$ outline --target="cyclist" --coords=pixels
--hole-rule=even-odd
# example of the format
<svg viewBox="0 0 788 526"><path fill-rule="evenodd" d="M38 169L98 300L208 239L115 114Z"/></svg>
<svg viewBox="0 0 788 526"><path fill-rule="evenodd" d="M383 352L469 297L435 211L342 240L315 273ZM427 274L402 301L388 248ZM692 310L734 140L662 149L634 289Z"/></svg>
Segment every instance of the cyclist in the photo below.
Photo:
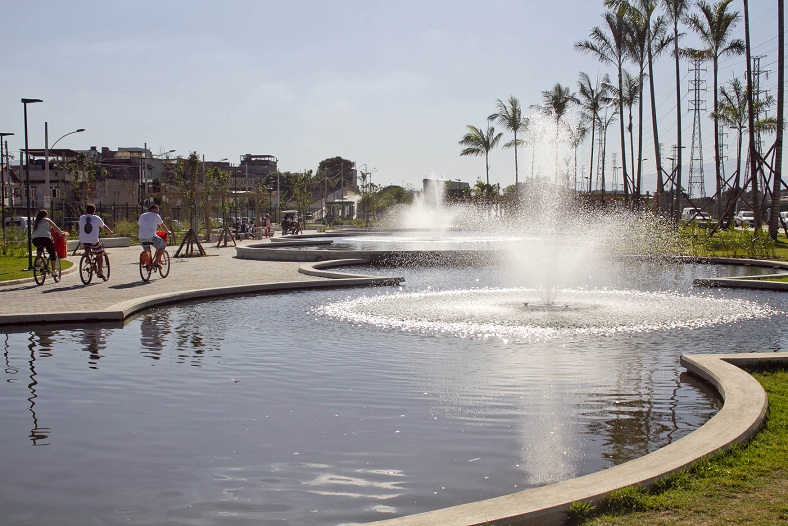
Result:
<svg viewBox="0 0 788 526"><path fill-rule="evenodd" d="M159 213L159 208L156 204L149 206L149 211L142 214L138 220L139 229L138 234L139 240L141 244L147 243L151 243L156 250L153 260L153 265L160 268L162 253L167 245L165 241L157 235L157 231L160 224L166 230L168 230Z"/></svg>
<svg viewBox="0 0 788 526"><path fill-rule="evenodd" d="M57 257L54 243L52 237L52 233L57 233L62 236L64 233L53 221L49 219L47 210L43 209L38 212L33 225L32 243L41 252L45 247L49 256L51 272L54 277L57 272L56 263Z"/></svg>
<svg viewBox="0 0 788 526"><path fill-rule="evenodd" d="M79 241L85 248L86 253L92 252L94 256L99 256L104 252L104 248L99 239L100 229L104 229L107 233L111 235L112 231L103 221L99 216L95 215L95 206L89 203L86 207L86 213L80 216L78 223L79 229ZM97 276L103 279L103 257L96 257L97 263Z"/></svg>

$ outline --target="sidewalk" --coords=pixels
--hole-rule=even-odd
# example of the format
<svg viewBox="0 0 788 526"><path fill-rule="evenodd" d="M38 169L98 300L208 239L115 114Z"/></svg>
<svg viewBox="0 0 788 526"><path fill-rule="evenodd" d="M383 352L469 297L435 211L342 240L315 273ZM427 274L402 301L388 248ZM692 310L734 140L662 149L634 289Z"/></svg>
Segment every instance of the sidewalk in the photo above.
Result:
<svg viewBox="0 0 788 526"><path fill-rule="evenodd" d="M177 246L168 247L171 257L171 269L168 277L163 279L154 273L147 284L141 280L138 266L140 246L107 249L111 266L110 279L106 282L94 276L92 283L86 286L82 284L77 268L79 256L69 256L68 260L74 263L73 267L64 272L60 283L56 283L49 277L43 286L37 286L31 278L30 282L4 285L0 281L0 325L60 321L106 321L110 318L91 316L97 312L118 309L129 309L130 305L165 303L193 297L203 297L222 294L193 294L208 289L229 288L225 294L251 292L250 285L265 285L279 283L304 284L332 281L322 277L310 276L297 272L302 263L237 259L235 247L216 248L214 244L205 244L206 257L174 258ZM240 247L262 241L245 240L237 242ZM130 310L141 310L136 307Z"/></svg>

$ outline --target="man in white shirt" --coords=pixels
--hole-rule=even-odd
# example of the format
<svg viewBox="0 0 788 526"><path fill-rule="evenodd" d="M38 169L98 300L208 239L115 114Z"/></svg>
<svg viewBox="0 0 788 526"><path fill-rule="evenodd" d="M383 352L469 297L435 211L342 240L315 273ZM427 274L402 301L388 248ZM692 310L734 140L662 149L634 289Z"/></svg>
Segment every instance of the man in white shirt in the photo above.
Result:
<svg viewBox="0 0 788 526"><path fill-rule="evenodd" d="M86 213L80 216L78 223L79 231L79 241L85 247L86 253L90 251L95 255L101 255L104 249L99 239L99 234L102 227L110 236L113 232L103 221L99 216L94 215L95 211L95 206L89 203L86 207ZM103 273L103 267L104 257L96 257L97 263L97 275L105 280Z"/></svg>
<svg viewBox="0 0 788 526"><path fill-rule="evenodd" d="M154 258L154 265L161 267L161 259L162 253L167 244L162 238L156 234L160 224L164 230L168 230L159 214L159 207L156 205L151 205L148 212L142 214L138 220L139 230L138 236L141 243L151 243L156 250Z"/></svg>

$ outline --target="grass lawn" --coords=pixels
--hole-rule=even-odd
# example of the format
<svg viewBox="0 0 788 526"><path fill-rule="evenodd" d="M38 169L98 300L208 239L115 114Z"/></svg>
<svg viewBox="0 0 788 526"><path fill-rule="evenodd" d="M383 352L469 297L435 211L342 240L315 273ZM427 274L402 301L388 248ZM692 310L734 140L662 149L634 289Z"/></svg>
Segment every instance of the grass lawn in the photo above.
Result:
<svg viewBox="0 0 788 526"><path fill-rule="evenodd" d="M28 260L27 256L0 256L0 281L12 280L24 278L33 278L32 271L21 270L28 267ZM72 262L62 259L61 262L61 270L64 270L72 266Z"/></svg>
<svg viewBox="0 0 788 526"><path fill-rule="evenodd" d="M775 278L774 277L770 278L762 278L762 280L767 281L784 282L788 282L788 276L785 277Z"/></svg>
<svg viewBox="0 0 788 526"><path fill-rule="evenodd" d="M750 443L735 447L727 453L713 459L700 461L689 471L676 475L660 483L649 491L641 490L625 490L612 497L607 509L600 515L578 520L575 524L599 526L714 525L767 525L788 524L788 370L781 370L753 373L769 395L769 410L766 425Z"/></svg>

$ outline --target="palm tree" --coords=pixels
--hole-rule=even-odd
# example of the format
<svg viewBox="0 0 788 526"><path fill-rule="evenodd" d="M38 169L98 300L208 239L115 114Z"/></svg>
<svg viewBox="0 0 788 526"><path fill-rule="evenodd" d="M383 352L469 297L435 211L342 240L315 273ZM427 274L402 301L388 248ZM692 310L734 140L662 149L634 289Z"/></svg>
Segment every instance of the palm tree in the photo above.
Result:
<svg viewBox="0 0 788 526"><path fill-rule="evenodd" d="M597 125L602 138L602 151L600 152L600 156L602 168L601 175L601 184L600 186L603 197L604 197L606 181L605 180L605 167L606 155L607 135L609 126L614 122L617 114L617 112L613 112L608 118L607 111L606 111L604 116L599 118Z"/></svg>
<svg viewBox="0 0 788 526"><path fill-rule="evenodd" d="M458 144L464 147L460 154L462 156L479 156L484 155L486 168L486 181L489 186L489 152L496 147L502 137L502 133L495 134L495 128L488 123L486 131L471 125L467 126L469 132L460 140Z"/></svg>
<svg viewBox="0 0 788 526"><path fill-rule="evenodd" d="M626 29L627 23L625 15L626 9L620 8L613 11L609 11L604 15L605 27L595 26L591 31L589 40L576 42L574 46L576 50L592 54L602 63L616 65L618 77L618 113L623 116L623 100L620 95L623 94L623 64L625 56ZM626 164L625 137L623 118L620 123L620 135L623 177L625 182L628 180ZM628 190L625 183L625 200L628 199L627 195Z"/></svg>
<svg viewBox="0 0 788 526"><path fill-rule="evenodd" d="M635 190L636 200L641 195L643 135L643 123L644 98L643 93L646 75L649 79L650 97L652 113L652 131L655 147L656 156L655 160L658 173L657 196L661 195L662 183L661 163L658 132L656 117L656 103L654 90L653 69L653 60L655 56L660 54L670 40L663 37L666 31L666 23L663 17L654 17L657 5L656 0L637 0L633 2L626 0L606 0L606 6L626 9L628 24L627 55L638 66L639 98L641 102L638 112L639 131L638 136L638 158Z"/></svg>
<svg viewBox="0 0 788 526"><path fill-rule="evenodd" d="M586 124L590 123L590 126L593 130L594 126L593 121L589 121L583 116L568 126L570 142L574 152L574 189L577 190L577 152L580 145L585 138L589 130L589 126ZM567 173L567 188L569 185L569 173Z"/></svg>
<svg viewBox="0 0 788 526"><path fill-rule="evenodd" d="M497 112L489 116L488 120L492 122L497 122L505 128L513 133L513 140L504 144L503 148L513 148L515 160L515 195L518 195L519 180L518 161L518 156L517 151L518 147L524 143L523 139L518 139L518 132L526 132L528 124L528 119L523 117L522 110L519 100L511 95L507 102L497 99Z"/></svg>
<svg viewBox="0 0 788 526"><path fill-rule="evenodd" d="M741 187L741 170L743 135L748 128L748 91L739 78L734 78L720 88L719 98L721 99L718 105L716 117L720 123L736 131L737 137L736 176L733 189L738 197L738 191ZM754 122L756 131L770 132L777 130L777 121L772 116ZM770 95L763 95L754 107L754 113L759 114L774 104L774 97ZM727 211L730 216L733 212L733 208Z"/></svg>
<svg viewBox="0 0 788 526"><path fill-rule="evenodd" d="M739 55L745 53L745 43L740 39L730 40L731 34L740 17L739 12L729 12L728 7L734 0L721 0L712 6L703 0L698 0L696 4L701 14L695 13L686 18L686 22L700 37L706 48L692 51L707 59L711 59L713 66L713 104L715 159L716 193L718 201L721 194L722 184L719 140L718 99L718 66L719 58L724 55Z"/></svg>
<svg viewBox="0 0 788 526"><path fill-rule="evenodd" d="M617 87L609 83L609 78L606 76L602 83L607 83L607 88L613 98L621 101L622 106L628 107L628 122L627 127L630 137L630 149L633 178L627 178L623 149L622 152L622 164L625 194L628 195L628 189L631 188L633 195L636 195L635 183L634 179L635 167L633 125L632 107L640 102L639 96L640 92L638 79L630 74L626 69L623 72L622 86L623 90L621 93ZM624 119L622 113L621 118L622 123Z"/></svg>
<svg viewBox="0 0 788 526"><path fill-rule="evenodd" d="M680 66L680 48L679 41L681 34L678 28L679 21L682 20L689 6L689 0L662 0L662 4L673 27L673 52L675 67L675 77L677 137L676 171L674 176L675 188L679 189L677 204L674 212L674 216L677 226L679 218L681 212L680 199L681 194L680 190L682 181L681 173L682 155L682 119L681 100L682 96Z"/></svg>
<svg viewBox="0 0 788 526"><path fill-rule="evenodd" d="M591 149L588 192L591 193L591 188L594 169L594 161L595 133L598 126L599 116L600 110L605 106L608 95L606 85L600 85L599 80L593 85L590 78L584 71L579 73L578 88L579 102L585 119L591 123Z"/></svg>
<svg viewBox="0 0 788 526"><path fill-rule="evenodd" d="M563 117L569 109L571 105L579 102L574 93L571 93L570 89L557 82L551 90L542 91L543 101L541 105L535 107L540 110L546 115L553 117L556 127L555 135L556 151L556 176L558 172L558 147L560 123Z"/></svg>

